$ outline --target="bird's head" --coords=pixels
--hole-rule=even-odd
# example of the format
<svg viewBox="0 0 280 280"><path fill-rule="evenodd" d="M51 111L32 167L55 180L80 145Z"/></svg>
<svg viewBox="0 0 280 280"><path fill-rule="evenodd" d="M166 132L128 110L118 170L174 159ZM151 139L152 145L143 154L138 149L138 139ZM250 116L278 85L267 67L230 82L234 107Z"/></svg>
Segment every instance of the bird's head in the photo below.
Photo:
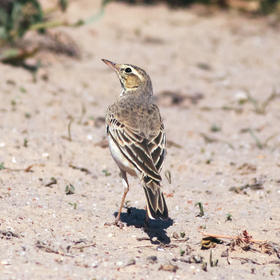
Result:
<svg viewBox="0 0 280 280"><path fill-rule="evenodd" d="M118 76L123 89L122 95L139 92L139 90L143 90L148 95L152 95L152 86L150 78L146 72L142 69L136 66L129 64L118 64L105 59L101 60L116 72Z"/></svg>

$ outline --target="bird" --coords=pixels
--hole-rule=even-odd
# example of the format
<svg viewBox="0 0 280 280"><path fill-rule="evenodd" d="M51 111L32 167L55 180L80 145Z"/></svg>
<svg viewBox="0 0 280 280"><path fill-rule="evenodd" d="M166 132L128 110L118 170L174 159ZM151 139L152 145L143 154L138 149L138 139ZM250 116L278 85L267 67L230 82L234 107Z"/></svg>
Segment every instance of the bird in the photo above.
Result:
<svg viewBox="0 0 280 280"><path fill-rule="evenodd" d="M129 189L127 174L138 177L143 187L146 199L146 215L145 224L150 219L168 219L168 208L162 191L161 182L162 179L160 173L166 153L166 137L162 120L159 109L153 102L153 91L151 79L147 73L139 67L129 64L118 64L102 58L102 61L115 71L120 81L122 90L119 97L116 102L108 107L105 118L106 122L106 131L108 139L109 147L112 156L119 168L124 190L120 206L114 224L121 227L120 215Z"/></svg>

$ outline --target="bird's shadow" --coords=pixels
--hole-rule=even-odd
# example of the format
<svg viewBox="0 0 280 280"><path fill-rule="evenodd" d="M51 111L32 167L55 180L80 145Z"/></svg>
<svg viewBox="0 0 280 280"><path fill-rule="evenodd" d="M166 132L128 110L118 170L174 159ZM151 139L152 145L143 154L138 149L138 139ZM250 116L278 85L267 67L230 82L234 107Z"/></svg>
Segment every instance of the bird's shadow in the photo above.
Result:
<svg viewBox="0 0 280 280"><path fill-rule="evenodd" d="M148 225L145 224L146 211L142 209L138 209L134 207L128 207L126 213L121 213L120 220L128 226L133 226L137 228L143 228L144 230L147 234L152 244L157 244L161 243L168 244L170 243L170 239L167 235L165 230L173 224L173 220L169 218L166 220L149 220ZM115 218L117 216L117 212L115 212L114 214Z"/></svg>

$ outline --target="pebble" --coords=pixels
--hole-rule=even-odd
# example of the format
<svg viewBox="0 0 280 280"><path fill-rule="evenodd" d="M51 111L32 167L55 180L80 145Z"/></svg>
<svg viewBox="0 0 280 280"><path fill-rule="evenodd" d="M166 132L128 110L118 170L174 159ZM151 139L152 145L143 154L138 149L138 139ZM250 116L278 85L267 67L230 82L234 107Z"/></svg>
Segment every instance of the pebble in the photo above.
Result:
<svg viewBox="0 0 280 280"><path fill-rule="evenodd" d="M95 263L94 261L91 265L91 267L96 268L98 267L98 262L96 261Z"/></svg>
<svg viewBox="0 0 280 280"><path fill-rule="evenodd" d="M150 263L157 263L157 257L153 255L148 257L147 258L147 262Z"/></svg>
<svg viewBox="0 0 280 280"><path fill-rule="evenodd" d="M153 237L152 240L152 242L156 242L158 240L157 237Z"/></svg>
<svg viewBox="0 0 280 280"><path fill-rule="evenodd" d="M11 264L10 260L6 259L7 260L2 260L0 263L3 265L10 265Z"/></svg>
<svg viewBox="0 0 280 280"><path fill-rule="evenodd" d="M135 265L136 264L136 260L135 259L131 259L127 262L126 266Z"/></svg>
<svg viewBox="0 0 280 280"><path fill-rule="evenodd" d="M201 256L199 256L193 255L192 258L193 259L195 263L202 263L203 259Z"/></svg>
<svg viewBox="0 0 280 280"><path fill-rule="evenodd" d="M234 94L234 96L235 100L239 102L244 102L248 100L248 96L246 92L244 91L240 91L242 90L238 91Z"/></svg>

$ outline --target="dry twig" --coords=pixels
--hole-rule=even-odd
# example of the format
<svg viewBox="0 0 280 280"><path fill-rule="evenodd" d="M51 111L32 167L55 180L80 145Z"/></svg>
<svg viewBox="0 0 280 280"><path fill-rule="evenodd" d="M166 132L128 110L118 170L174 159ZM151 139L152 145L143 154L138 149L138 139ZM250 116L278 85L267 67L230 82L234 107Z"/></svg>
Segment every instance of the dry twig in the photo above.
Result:
<svg viewBox="0 0 280 280"><path fill-rule="evenodd" d="M217 234L214 234L202 232L201 233L203 236L215 238L220 239L228 239L237 241L239 240L246 243L259 243L257 244L265 243L267 242L264 240L260 240L252 239L252 236L249 236L246 230L244 230L241 235L233 236Z"/></svg>
<svg viewBox="0 0 280 280"><path fill-rule="evenodd" d="M59 255L69 257L74 257L73 255L69 255L64 253L64 252L54 249L48 246L43 242L38 240L35 245L38 249L42 250L48 253L58 254Z"/></svg>

